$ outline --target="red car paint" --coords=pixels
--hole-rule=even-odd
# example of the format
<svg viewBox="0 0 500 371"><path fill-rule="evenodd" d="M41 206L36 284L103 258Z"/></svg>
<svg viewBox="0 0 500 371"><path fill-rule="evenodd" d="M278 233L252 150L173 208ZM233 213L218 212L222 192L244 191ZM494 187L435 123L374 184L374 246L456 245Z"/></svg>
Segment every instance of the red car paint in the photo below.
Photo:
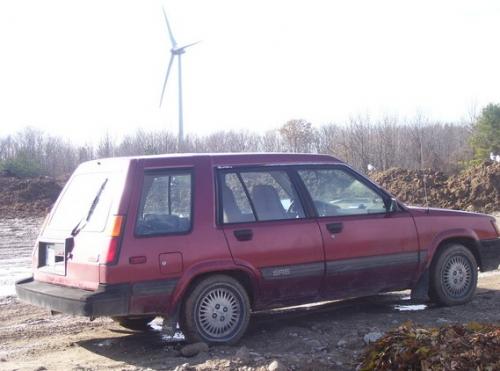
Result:
<svg viewBox="0 0 500 371"><path fill-rule="evenodd" d="M70 230L55 231L48 228L41 232L33 256L33 279L27 283L47 283L58 287L77 288L91 293L103 287L125 287L126 301L119 313L103 311L95 313L73 308L67 312L89 315L135 315L152 314L175 316L189 287L200 277L218 272L227 273L240 280L250 293L253 310L345 297L358 296L415 287L423 273L430 265L436 250L447 241L460 239L468 244L482 265L480 254L475 247L481 240L494 240L499 238L488 215L444 210L409 207L397 201L397 210L371 214L320 217L311 213L311 204L304 218L223 224L220 218L218 173L235 169L285 169L294 175L298 168L309 169L336 167L352 174L386 200L390 195L337 159L324 155L289 154L194 154L190 155L167 155L98 160L82 164L73 175L97 172L114 172L122 177L115 189L109 215L120 215L124 218L116 262L108 265L101 262L111 238L103 232L88 232L84 228L70 240L74 246L65 252L65 274L55 274L40 266L39 249L52 242L61 243L70 236ZM160 171L164 169L189 171L192 177L192 209L190 230L179 234L137 236L136 227L143 189L145 172ZM47 301L44 293L29 289L38 295L36 300L23 292L23 284L19 283L18 292L21 297L38 305L64 310L53 301ZM251 231L251 239L237 239L238 231ZM307 205L307 190L299 188L303 203ZM66 187L52 212L57 209ZM297 176L292 183L297 187Z"/></svg>

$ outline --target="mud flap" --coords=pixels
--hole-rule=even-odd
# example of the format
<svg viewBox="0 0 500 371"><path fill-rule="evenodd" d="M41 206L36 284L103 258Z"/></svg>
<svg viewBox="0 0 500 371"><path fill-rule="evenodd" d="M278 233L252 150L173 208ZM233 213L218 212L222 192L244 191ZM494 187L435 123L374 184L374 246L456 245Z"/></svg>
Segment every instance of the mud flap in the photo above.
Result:
<svg viewBox="0 0 500 371"><path fill-rule="evenodd" d="M180 309L180 305L177 305L177 306L173 314L168 316L163 316L163 324L161 332L165 335L169 337L174 337L174 336L178 331L178 325Z"/></svg>
<svg viewBox="0 0 500 371"><path fill-rule="evenodd" d="M427 268L421 275L416 285L412 288L411 293L411 300L415 302L428 302L430 299L428 294L429 288L429 272Z"/></svg>

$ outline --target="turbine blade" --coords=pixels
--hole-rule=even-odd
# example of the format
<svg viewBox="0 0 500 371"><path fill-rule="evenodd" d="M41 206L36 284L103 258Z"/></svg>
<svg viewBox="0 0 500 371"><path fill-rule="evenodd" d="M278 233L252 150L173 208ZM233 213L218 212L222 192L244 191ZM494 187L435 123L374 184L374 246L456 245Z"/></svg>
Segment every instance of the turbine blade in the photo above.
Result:
<svg viewBox="0 0 500 371"><path fill-rule="evenodd" d="M176 49L185 49L189 47L193 46L201 42L201 40L199 41L185 45L185 46L179 47Z"/></svg>
<svg viewBox="0 0 500 371"><path fill-rule="evenodd" d="M176 47L177 44L173 35L168 19L166 14L165 9L166 8L162 7L163 13L166 23L168 30L169 36L173 47Z"/></svg>
<svg viewBox="0 0 500 371"><path fill-rule="evenodd" d="M168 79L171 69L175 55L173 53L171 56L167 70L167 71L164 82L161 96L160 101L160 108L162 105L162 103Z"/></svg>

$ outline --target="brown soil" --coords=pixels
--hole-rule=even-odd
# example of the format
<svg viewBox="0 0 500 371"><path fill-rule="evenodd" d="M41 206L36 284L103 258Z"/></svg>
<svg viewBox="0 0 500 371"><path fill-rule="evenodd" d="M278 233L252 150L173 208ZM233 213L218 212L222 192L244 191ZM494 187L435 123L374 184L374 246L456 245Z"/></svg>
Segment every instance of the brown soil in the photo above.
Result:
<svg viewBox="0 0 500 371"><path fill-rule="evenodd" d="M285 369L310 370L355 370L366 345L364 338L367 334L382 334L410 320L419 326L437 327L456 323L463 324L473 321L500 324L498 305L500 301L500 271L480 276L478 291L473 301L466 305L454 307L442 307L430 306L422 310L412 310L420 307L408 307L407 292L386 294L373 297L323 304L316 307L254 314L248 331L238 346L212 346L209 350L191 358L183 357L179 351L183 344L164 337L159 330L152 329L145 332L135 332L124 329L109 319L104 318L89 322L86 318L63 315L51 316L44 310L21 303L12 297L0 299L0 370L103 370L108 369L131 370L205 370L266 370L275 359Z"/></svg>
<svg viewBox="0 0 500 371"><path fill-rule="evenodd" d="M2 175L0 178L0 215L4 218L45 216L50 209L57 198L62 188L64 180L58 180L48 177L24 178L20 178L12 176Z"/></svg>
<svg viewBox="0 0 500 371"><path fill-rule="evenodd" d="M386 189L403 202L412 205L429 206L490 213L500 209L500 163L487 161L467 169L459 174L447 176L443 173L429 169L417 170L410 170L395 168L384 171L376 171L369 174L372 179ZM427 191L427 203L425 195Z"/></svg>
<svg viewBox="0 0 500 371"><path fill-rule="evenodd" d="M379 336L411 320L416 326L437 327L474 322L500 325L500 313L497 306L500 301L500 270L480 275L477 292L472 302L457 307L412 306L408 299L410 292L391 293L365 298L325 303L316 306L256 313L252 315L249 330L237 346L212 346L209 350L191 358L183 357L180 353L183 343L164 336L160 333L161 318L156 319L152 328L145 332L135 332L122 328L108 318L99 318L91 323L87 318L64 315L51 316L48 311L22 303L13 297L0 298L0 370L150 370L268 370L281 365L277 370L354 370L361 362L363 353L369 349L364 339L368 334ZM5 257L10 257L9 251L28 251L35 236L26 234L26 220L5 220L3 234ZM29 252L25 262L25 275L29 274ZM36 229L37 221L31 221L32 229ZM0 264L0 272L7 267ZM10 266L14 261L5 260Z"/></svg>
<svg viewBox="0 0 500 371"><path fill-rule="evenodd" d="M368 174L371 178L386 189L396 197L407 204L447 208L490 213L500 209L500 163L487 161L479 165L471 167L456 175L448 176L441 172L429 169L417 170L410 170L395 168L384 171L375 171ZM56 179L47 177L21 178L0 174L0 216L7 218L17 218L45 216L57 198L67 178L63 177ZM427 202L425 195L427 191Z"/></svg>
<svg viewBox="0 0 500 371"><path fill-rule="evenodd" d="M409 292L391 293L372 297L325 303L317 306L257 313L253 314L247 333L237 346L216 346L191 358L184 357L178 352L184 343L163 336L159 330L161 319L156 319L153 323L157 325L145 332L137 332L126 330L107 318L99 318L91 323L87 318L64 315L51 316L48 311L22 303L12 296L0 298L0 370L175 370L267 370L282 365L281 369L302 370L353 370L359 365L363 352L368 348L363 338L369 334L381 334L397 327L409 320L418 326L435 327L454 324L464 324L472 322L500 324L500 313L497 306L500 301L500 270L479 275L478 292L471 303L458 307L412 306L408 299ZM41 220L10 219L0 222L0 283L13 284L9 277L17 275L12 269L17 267L23 277L29 275L30 250Z"/></svg>

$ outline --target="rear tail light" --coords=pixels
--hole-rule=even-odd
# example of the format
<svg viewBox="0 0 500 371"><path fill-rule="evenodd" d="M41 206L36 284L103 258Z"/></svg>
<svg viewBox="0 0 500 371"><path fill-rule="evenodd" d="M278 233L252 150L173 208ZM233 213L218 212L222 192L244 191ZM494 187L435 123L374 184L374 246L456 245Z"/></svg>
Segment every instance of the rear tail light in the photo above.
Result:
<svg viewBox="0 0 500 371"><path fill-rule="evenodd" d="M115 237L112 237L109 242L103 263L106 264L110 264L116 261L118 255L119 245L119 239Z"/></svg>
<svg viewBox="0 0 500 371"><path fill-rule="evenodd" d="M101 256L100 263L107 264L111 264L117 261L120 245L124 219L124 217L120 215L115 215L110 218L107 225L105 234L110 238L107 247Z"/></svg>
<svg viewBox="0 0 500 371"><path fill-rule="evenodd" d="M112 216L108 222L106 230L106 234L111 237L119 237L121 236L123 220L123 216L117 215L113 216Z"/></svg>

